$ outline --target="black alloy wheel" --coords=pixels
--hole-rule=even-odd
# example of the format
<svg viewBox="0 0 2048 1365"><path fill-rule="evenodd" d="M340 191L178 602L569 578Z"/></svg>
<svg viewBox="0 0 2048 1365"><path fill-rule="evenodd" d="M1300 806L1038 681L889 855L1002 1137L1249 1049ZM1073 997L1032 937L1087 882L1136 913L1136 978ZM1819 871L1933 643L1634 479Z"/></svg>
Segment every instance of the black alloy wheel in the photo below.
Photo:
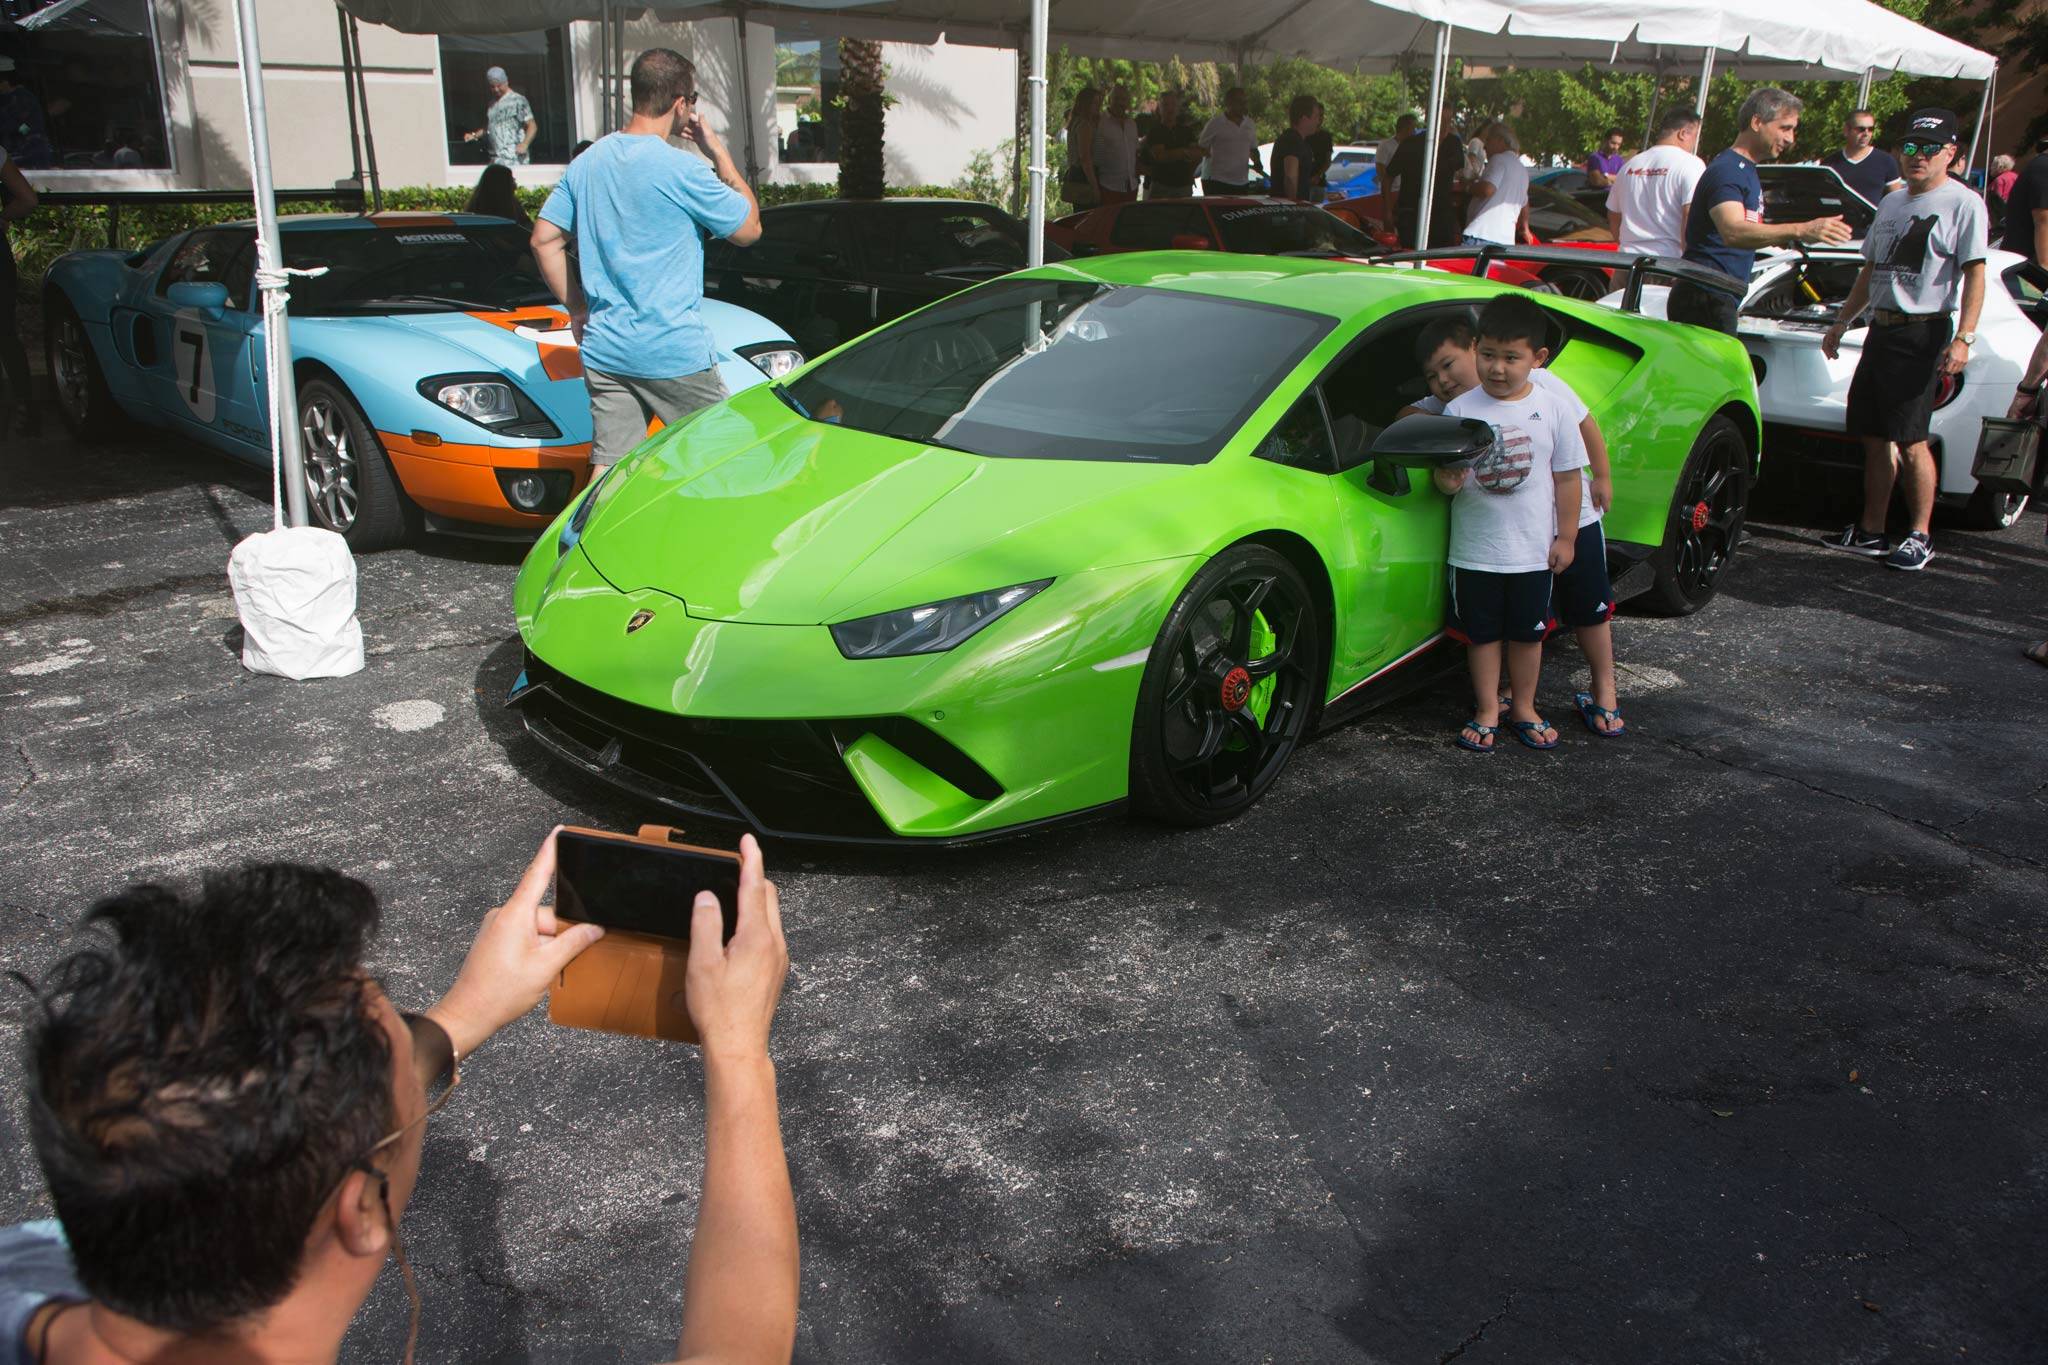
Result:
<svg viewBox="0 0 2048 1365"><path fill-rule="evenodd" d="M1248 543L1225 551L1200 571L1171 609L1146 662L1133 728L1130 795L1138 811L1174 824L1205 825L1233 818L1257 800L1275 781L1310 728L1325 682L1319 609L1305 581L1290 561L1266 546Z"/></svg>
<svg viewBox="0 0 2048 1365"><path fill-rule="evenodd" d="M1659 615L1684 616L1697 612L1711 600L1738 547L1751 490L1752 453L1740 429L1725 416L1716 416L1705 425L1682 469L1662 544L1652 558L1656 581L1644 604Z"/></svg>

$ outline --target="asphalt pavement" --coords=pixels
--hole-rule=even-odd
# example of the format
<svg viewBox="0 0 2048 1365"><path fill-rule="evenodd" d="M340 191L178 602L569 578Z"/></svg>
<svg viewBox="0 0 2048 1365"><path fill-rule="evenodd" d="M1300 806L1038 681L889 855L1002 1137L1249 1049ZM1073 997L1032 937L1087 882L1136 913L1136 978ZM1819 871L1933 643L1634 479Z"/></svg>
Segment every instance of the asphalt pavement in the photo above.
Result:
<svg viewBox="0 0 2048 1365"><path fill-rule="evenodd" d="M1268 799L1230 826L1185 832L1120 819L950 854L769 849L794 960L774 1043L803 1242L803 1362L2037 1361L2048 1358L2048 879L2048 673L2018 655L2048 631L2048 560L2037 515L1998 536L1939 529L1934 567L1912 576L1822 550L1800 524L1756 524L1719 600L1695 619L1619 621L1627 738L1596 740L1568 711L1573 648L1552 649L1543 690L1564 747L1473 758L1451 744L1469 700L1456 676L1306 746ZM160 437L101 447L13 440L0 453L1 968L37 975L61 953L82 907L122 883L260 855L333 863L370 881L386 906L375 966L402 1007L423 1007L452 977L472 930L556 820L630 829L649 812L553 763L498 705L518 666L508 600L517 551L448 540L359 560L369 667L351 679L295 684L243 672L223 566L232 543L269 523L268 478ZM701 1068L688 1048L556 1029L536 1012L480 1051L428 1135L421 1188L402 1225L424 1299L423 1361L651 1362L672 1352L701 1167ZM0 1221L48 1212L21 1118L18 991L0 1014ZM347 1362L397 1359L406 1300L388 1271L346 1343Z"/></svg>

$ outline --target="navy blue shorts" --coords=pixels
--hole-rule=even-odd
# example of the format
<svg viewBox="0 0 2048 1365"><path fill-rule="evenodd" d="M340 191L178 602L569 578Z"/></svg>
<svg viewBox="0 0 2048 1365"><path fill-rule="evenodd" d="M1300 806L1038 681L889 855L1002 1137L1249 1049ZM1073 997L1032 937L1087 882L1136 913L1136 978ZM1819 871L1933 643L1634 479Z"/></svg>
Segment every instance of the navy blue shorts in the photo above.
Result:
<svg viewBox="0 0 2048 1365"><path fill-rule="evenodd" d="M1446 633L1467 644L1484 645L1506 640L1522 643L1543 641L1550 626L1554 577L1546 569L1522 573L1496 573L1451 566L1449 573L1449 619Z"/></svg>
<svg viewBox="0 0 2048 1365"><path fill-rule="evenodd" d="M1578 529L1573 562L1564 572L1556 576L1556 603L1563 623L1574 630L1604 624L1611 618L1615 605L1608 570L1603 521L1597 520Z"/></svg>

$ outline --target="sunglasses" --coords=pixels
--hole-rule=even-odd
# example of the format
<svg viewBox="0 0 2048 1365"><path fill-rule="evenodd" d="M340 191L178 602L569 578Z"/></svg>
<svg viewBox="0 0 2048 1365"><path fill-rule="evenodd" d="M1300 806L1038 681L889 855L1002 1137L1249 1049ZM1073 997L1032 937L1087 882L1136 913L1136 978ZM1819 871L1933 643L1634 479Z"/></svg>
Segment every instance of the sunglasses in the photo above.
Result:
<svg viewBox="0 0 2048 1365"><path fill-rule="evenodd" d="M1867 134L1873 133L1875 129L1875 125L1850 125L1850 132Z"/></svg>
<svg viewBox="0 0 2048 1365"><path fill-rule="evenodd" d="M1945 142L1916 142L1908 141L1901 144L1900 149L1902 156L1909 157L1922 156L1932 158L1950 145Z"/></svg>
<svg viewBox="0 0 2048 1365"><path fill-rule="evenodd" d="M400 1013L411 1039L414 1070L426 1102L418 1115L371 1146L351 1167L378 1182L380 1202L392 1237L393 1250L409 1300L409 1324L403 1360L408 1365L413 1365L422 1310L422 1304L389 1198L389 1174L370 1160L378 1153L394 1145L444 1107L460 1082L454 1046L448 1034L438 1023L420 1014Z"/></svg>

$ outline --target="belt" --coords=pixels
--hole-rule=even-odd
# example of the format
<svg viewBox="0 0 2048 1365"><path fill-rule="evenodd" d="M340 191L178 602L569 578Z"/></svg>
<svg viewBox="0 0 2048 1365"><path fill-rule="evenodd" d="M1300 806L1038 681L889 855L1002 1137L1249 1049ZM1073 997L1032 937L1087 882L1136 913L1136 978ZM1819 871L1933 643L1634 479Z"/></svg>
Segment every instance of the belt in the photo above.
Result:
<svg viewBox="0 0 2048 1365"><path fill-rule="evenodd" d="M1873 326L1897 327L1935 321L1945 316L1944 314L1916 314L1878 308L1872 308L1870 312Z"/></svg>

